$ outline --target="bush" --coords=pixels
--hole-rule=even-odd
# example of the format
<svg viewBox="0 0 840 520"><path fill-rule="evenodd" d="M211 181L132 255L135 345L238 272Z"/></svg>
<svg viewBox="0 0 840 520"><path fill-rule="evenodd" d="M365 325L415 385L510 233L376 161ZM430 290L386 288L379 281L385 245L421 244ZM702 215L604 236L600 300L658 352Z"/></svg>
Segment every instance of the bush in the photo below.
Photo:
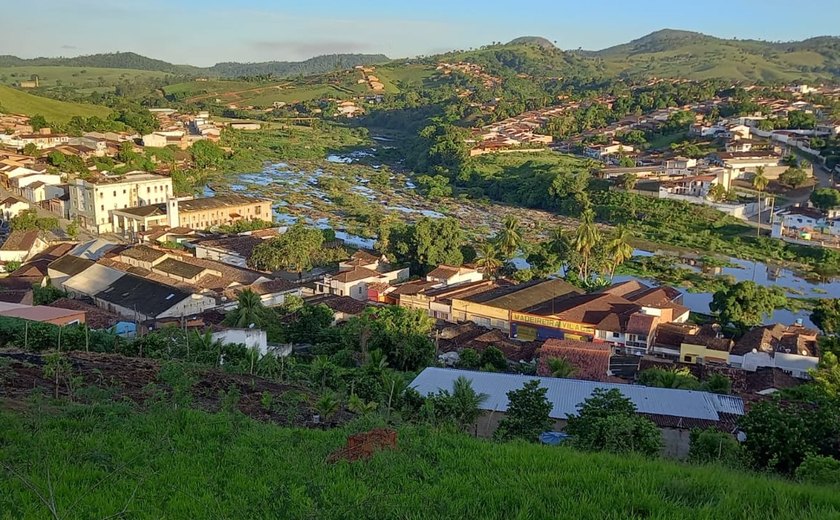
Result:
<svg viewBox="0 0 840 520"><path fill-rule="evenodd" d="M506 370L508 367L507 361L501 350L494 346L490 346L481 353L480 358L480 366L484 367L489 366L496 370Z"/></svg>
<svg viewBox="0 0 840 520"><path fill-rule="evenodd" d="M460 352L458 364L457 364L459 368L470 369L476 369L481 366L481 362L479 354L475 350L471 348L465 348Z"/></svg>
<svg viewBox="0 0 840 520"><path fill-rule="evenodd" d="M693 462L702 463L718 462L730 466L736 466L741 464L743 452L739 442L731 435L712 428L706 429L695 428L691 431L690 438L689 460Z"/></svg>
<svg viewBox="0 0 840 520"><path fill-rule="evenodd" d="M810 483L824 485L840 485L840 461L831 457L815 455L812 454L807 456L800 466L796 469L795 474L797 480Z"/></svg>

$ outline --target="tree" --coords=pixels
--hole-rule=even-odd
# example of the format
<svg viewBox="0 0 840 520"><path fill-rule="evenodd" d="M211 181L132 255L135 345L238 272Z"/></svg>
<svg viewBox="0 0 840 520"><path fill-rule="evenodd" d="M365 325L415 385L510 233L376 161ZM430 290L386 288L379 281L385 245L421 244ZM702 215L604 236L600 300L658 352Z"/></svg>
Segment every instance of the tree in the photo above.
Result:
<svg viewBox="0 0 840 520"><path fill-rule="evenodd" d="M506 413L494 435L499 440L523 439L534 442L538 440L540 434L550 429L553 423L549 415L553 406L546 397L547 389L540 386L540 381L536 379L526 382L521 389L509 391L507 395L509 401Z"/></svg>
<svg viewBox="0 0 840 520"><path fill-rule="evenodd" d="M480 355L472 348L464 348L459 353L459 359L457 366L464 369L476 369L481 367Z"/></svg>
<svg viewBox="0 0 840 520"><path fill-rule="evenodd" d="M229 312L225 319L228 323L238 328L246 328L252 325L258 327L262 325L266 314L266 310L262 303L259 295L247 287L237 295L237 308Z"/></svg>
<svg viewBox="0 0 840 520"><path fill-rule="evenodd" d="M419 309L412 309L396 306L387 306L379 308L369 307L361 314L350 319L339 331L341 343L348 349L359 352L379 350L385 355L394 368L405 371L416 370L426 366L433 360L435 347L429 336L435 320Z"/></svg>
<svg viewBox="0 0 840 520"><path fill-rule="evenodd" d="M838 362L838 356L832 352L826 352L823 355L816 370L812 370L811 373L815 385L826 395L834 399L840 398L840 362Z"/></svg>
<svg viewBox="0 0 840 520"><path fill-rule="evenodd" d="M481 413L481 406L487 399L489 395L482 393L478 393L473 389L471 380L459 375L453 383L452 400L452 404L451 408L456 422L462 429L466 429L475 423Z"/></svg>
<svg viewBox="0 0 840 520"><path fill-rule="evenodd" d="M808 177L807 173L800 167L791 167L779 175L779 181L784 184L794 189L804 184Z"/></svg>
<svg viewBox="0 0 840 520"><path fill-rule="evenodd" d="M840 206L840 191L833 188L818 188L811 193L810 200L814 205L816 207L824 212L836 207Z"/></svg>
<svg viewBox="0 0 840 520"><path fill-rule="evenodd" d="M722 374L718 373L713 373L701 386L701 388L706 391L713 393L725 395L730 394L732 389L732 383L730 379Z"/></svg>
<svg viewBox="0 0 840 520"><path fill-rule="evenodd" d="M79 224L77 220L73 220L68 223L65 231L68 237L73 240L77 240L79 233Z"/></svg>
<svg viewBox="0 0 840 520"><path fill-rule="evenodd" d="M21 267L22 264L23 263L17 260L10 260L5 263L4 270L7 273L11 273L15 271Z"/></svg>
<svg viewBox="0 0 840 520"><path fill-rule="evenodd" d="M720 463L729 466L737 467L742 462L743 451L739 443L731 434L712 428L705 429L693 428L690 434L689 461L703 464L712 463Z"/></svg>
<svg viewBox="0 0 840 520"><path fill-rule="evenodd" d="M715 183L710 189L708 193L708 198L715 202L722 202L726 200L728 196L728 193L725 187L719 183Z"/></svg>
<svg viewBox="0 0 840 520"><path fill-rule="evenodd" d="M475 263L482 273L491 276L495 276L495 275L501 267L503 263L499 256L498 248L495 243L488 241L479 243L477 250L477 256Z"/></svg>
<svg viewBox="0 0 840 520"><path fill-rule="evenodd" d="M590 276L589 264L593 251L597 246L601 238L600 233L594 222L594 213L590 208L582 213L580 223L575 233L573 241L573 245L575 249L581 256L582 260L579 266L579 277L583 280L588 280Z"/></svg>
<svg viewBox="0 0 840 520"><path fill-rule="evenodd" d="M39 155L40 151L38 147L33 143L27 143L23 149L23 154L31 157L35 157Z"/></svg>
<svg viewBox="0 0 840 520"><path fill-rule="evenodd" d="M431 176L427 175L424 175L417 178L417 183L422 193L428 198L432 200L436 200L453 195L452 194L452 188L447 177L440 175Z"/></svg>
<svg viewBox="0 0 840 520"><path fill-rule="evenodd" d="M573 445L584 450L601 450L617 453L635 452L650 456L658 455L662 444L660 431L652 421L636 414L635 405L618 390L597 388L593 391L592 396L578 406L578 414L568 418L566 432L571 435Z"/></svg>
<svg viewBox="0 0 840 520"><path fill-rule="evenodd" d="M318 399L315 404L315 409L323 420L328 421L340 410L341 404L337 398L335 393L330 391L325 391Z"/></svg>
<svg viewBox="0 0 840 520"><path fill-rule="evenodd" d="M550 358L548 361L548 366L551 376L551 377L562 378L572 378L577 371L575 366L566 358Z"/></svg>
<svg viewBox="0 0 840 520"><path fill-rule="evenodd" d="M301 221L288 228L288 230L280 236L257 245L248 261L249 265L255 268L272 271L280 269L285 269L299 272L311 269L315 263L316 257L324 242L324 236L319 229L307 227Z"/></svg>
<svg viewBox="0 0 840 520"><path fill-rule="evenodd" d="M462 249L465 242L465 234L458 221L452 218L435 219L428 217L422 217L414 225L392 224L387 230L387 248L386 253L400 262L410 262L415 270L422 271L442 264L461 265L464 259Z"/></svg>
<svg viewBox="0 0 840 520"><path fill-rule="evenodd" d="M630 191L634 189L638 181L638 177L632 173L625 173L618 177L617 181L617 185L621 187L626 191Z"/></svg>
<svg viewBox="0 0 840 520"><path fill-rule="evenodd" d="M766 316L770 315L774 310L785 306L787 302L785 295L778 287L763 287L751 281L742 281L715 292L709 306L711 311L718 313L720 321L724 324L734 324L742 328L760 325Z"/></svg>
<svg viewBox="0 0 840 520"><path fill-rule="evenodd" d="M690 390L699 388L700 384L697 378L691 374L689 370L684 368L670 370L658 368L651 368L640 372L637 379L640 384L651 387L682 389L686 389Z"/></svg>
<svg viewBox="0 0 840 520"><path fill-rule="evenodd" d="M486 369L489 368L493 370L502 371L508 369L508 364L504 354L501 350L494 346L490 346L480 353L480 365Z"/></svg>
<svg viewBox="0 0 840 520"><path fill-rule="evenodd" d="M840 299L830 298L832 299L819 299L814 307L810 316L811 321L826 334L833 335L840 333Z"/></svg>
<svg viewBox="0 0 840 520"><path fill-rule="evenodd" d="M759 226L757 226L757 236L760 236L761 204L761 197L763 192L769 184L769 181L765 175L765 170L764 166L758 166L752 180L752 187L758 191L757 199L758 205L758 211Z"/></svg>
<svg viewBox="0 0 840 520"><path fill-rule="evenodd" d="M32 230L47 231L58 229L59 225L58 219L53 217L39 217L36 209L28 209L18 213L18 214L10 219L10 227L12 231L28 231Z"/></svg>
<svg viewBox="0 0 840 520"><path fill-rule="evenodd" d="M623 263L633 257L634 248L629 242L632 237L631 233L624 225L619 225L606 245L606 253L611 264L611 269L610 276L614 277L616 268Z"/></svg>
<svg viewBox="0 0 840 520"><path fill-rule="evenodd" d="M200 168L215 168L220 167L225 157L225 152L219 145L208 140L199 140L193 144L190 150L195 165Z"/></svg>
<svg viewBox="0 0 840 520"><path fill-rule="evenodd" d="M502 229L499 232L497 240L498 248L505 259L510 259L522 245L523 241L523 234L518 219L512 215L507 215L503 221Z"/></svg>

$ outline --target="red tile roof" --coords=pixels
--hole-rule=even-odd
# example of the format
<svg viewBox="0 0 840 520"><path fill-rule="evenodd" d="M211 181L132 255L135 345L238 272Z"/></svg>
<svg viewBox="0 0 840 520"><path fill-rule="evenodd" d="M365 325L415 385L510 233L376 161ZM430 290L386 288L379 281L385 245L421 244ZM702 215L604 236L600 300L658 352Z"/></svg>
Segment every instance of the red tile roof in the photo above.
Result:
<svg viewBox="0 0 840 520"><path fill-rule="evenodd" d="M609 362L611 354L609 345L571 340L548 339L539 350L539 356L538 375L550 376L549 360L553 358L565 359L575 368L574 379L580 379L598 381L608 381Z"/></svg>

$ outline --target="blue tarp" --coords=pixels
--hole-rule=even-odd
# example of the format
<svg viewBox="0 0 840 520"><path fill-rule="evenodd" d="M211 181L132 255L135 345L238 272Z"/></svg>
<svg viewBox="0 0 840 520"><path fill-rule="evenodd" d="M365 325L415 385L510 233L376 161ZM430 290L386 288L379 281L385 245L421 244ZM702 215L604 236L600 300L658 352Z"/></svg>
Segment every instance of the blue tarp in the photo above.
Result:
<svg viewBox="0 0 840 520"><path fill-rule="evenodd" d="M562 432L548 431L541 434L539 438L541 443L549 445L558 445L560 444L569 438L569 435Z"/></svg>

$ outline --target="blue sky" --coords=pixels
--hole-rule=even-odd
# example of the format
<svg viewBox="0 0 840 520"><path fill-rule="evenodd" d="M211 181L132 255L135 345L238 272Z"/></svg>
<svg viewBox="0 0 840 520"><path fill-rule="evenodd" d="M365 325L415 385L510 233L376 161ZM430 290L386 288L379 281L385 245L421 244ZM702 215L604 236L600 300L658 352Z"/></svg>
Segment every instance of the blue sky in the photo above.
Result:
<svg viewBox="0 0 840 520"><path fill-rule="evenodd" d="M493 41L507 41L520 35L539 35L554 41L562 48L598 49L622 43L662 28L694 30L721 37L756 38L770 40L789 40L840 33L840 0L809 0L798 2L775 0L667 0L482 0L368 0L364 1L310 0L145 0L136 3L122 0L4 0L0 12L5 23L0 34L0 53L22 56L71 56L112 51L131 51L177 63L208 65L221 61L298 60L324 53L345 52L384 53L391 57L405 57L480 46Z"/></svg>

